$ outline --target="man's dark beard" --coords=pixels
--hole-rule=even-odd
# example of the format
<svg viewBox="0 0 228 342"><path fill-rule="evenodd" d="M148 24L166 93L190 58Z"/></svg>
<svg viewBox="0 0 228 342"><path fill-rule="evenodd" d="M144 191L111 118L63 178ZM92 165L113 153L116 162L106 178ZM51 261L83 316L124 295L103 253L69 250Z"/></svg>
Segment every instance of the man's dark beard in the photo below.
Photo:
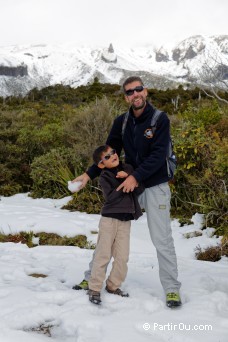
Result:
<svg viewBox="0 0 228 342"><path fill-rule="evenodd" d="M134 106L134 104L132 104L132 109L135 110L139 110L143 108L144 108L144 107L146 103L146 101L143 101L141 105L139 106Z"/></svg>

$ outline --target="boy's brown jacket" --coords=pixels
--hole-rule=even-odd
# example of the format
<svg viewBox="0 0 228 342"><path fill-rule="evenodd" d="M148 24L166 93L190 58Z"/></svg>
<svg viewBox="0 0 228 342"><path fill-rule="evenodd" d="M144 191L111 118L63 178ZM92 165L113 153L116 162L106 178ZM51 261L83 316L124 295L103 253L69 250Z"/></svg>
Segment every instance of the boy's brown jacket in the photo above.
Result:
<svg viewBox="0 0 228 342"><path fill-rule="evenodd" d="M128 164L120 163L120 168L110 169L103 169L100 175L99 180L100 185L102 189L103 194L105 201L100 214L125 213L131 213L136 221L141 215L142 217L142 212L137 199L138 195L144 191L144 187L141 185L132 192L128 193L124 193L122 190L116 191L117 187L126 179L124 178L116 178L117 171L124 170L129 176L133 171L133 167Z"/></svg>

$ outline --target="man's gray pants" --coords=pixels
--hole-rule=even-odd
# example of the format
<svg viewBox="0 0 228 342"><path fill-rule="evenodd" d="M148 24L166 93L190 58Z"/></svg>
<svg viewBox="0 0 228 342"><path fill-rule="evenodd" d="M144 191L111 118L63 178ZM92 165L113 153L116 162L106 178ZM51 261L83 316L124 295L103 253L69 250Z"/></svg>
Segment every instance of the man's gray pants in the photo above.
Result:
<svg viewBox="0 0 228 342"><path fill-rule="evenodd" d="M164 289L165 293L174 292L178 292L181 284L178 280L177 262L170 222L170 206L171 192L168 183L164 183L148 188L138 197L141 207L145 209L147 216L147 221L151 239L156 249L159 267L159 274L161 283ZM93 258L89 264L89 270L85 271L84 279L89 280L93 263ZM93 256L94 258L95 250Z"/></svg>

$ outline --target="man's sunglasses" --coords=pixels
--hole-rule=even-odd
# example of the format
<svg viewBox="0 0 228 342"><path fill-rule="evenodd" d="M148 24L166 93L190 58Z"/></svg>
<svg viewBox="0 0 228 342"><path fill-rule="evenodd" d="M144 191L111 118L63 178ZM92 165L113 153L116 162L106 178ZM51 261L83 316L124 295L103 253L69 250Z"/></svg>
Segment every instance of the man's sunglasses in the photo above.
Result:
<svg viewBox="0 0 228 342"><path fill-rule="evenodd" d="M125 90L125 95L129 96L133 95L136 90L137 94L138 92L142 92L144 88L143 86L137 86L133 89L131 89Z"/></svg>
<svg viewBox="0 0 228 342"><path fill-rule="evenodd" d="M100 163L104 162L102 161L105 160L109 160L111 156L115 154L116 152L115 148L114 150L113 148L109 153L104 156L99 162Z"/></svg>

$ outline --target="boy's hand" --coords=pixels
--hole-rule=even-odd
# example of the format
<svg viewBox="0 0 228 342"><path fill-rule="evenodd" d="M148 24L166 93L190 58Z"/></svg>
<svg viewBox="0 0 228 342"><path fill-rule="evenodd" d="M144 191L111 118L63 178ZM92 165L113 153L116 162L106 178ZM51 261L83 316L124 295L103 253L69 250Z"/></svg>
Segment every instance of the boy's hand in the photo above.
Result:
<svg viewBox="0 0 228 342"><path fill-rule="evenodd" d="M124 171L119 171L116 176L116 178L127 178L128 176L128 174Z"/></svg>
<svg viewBox="0 0 228 342"><path fill-rule="evenodd" d="M80 190L84 188L89 180L90 180L90 178L87 173L83 173L83 174L77 177L73 180L72 179L72 183L80 181L81 182L82 182L79 189Z"/></svg>
<svg viewBox="0 0 228 342"><path fill-rule="evenodd" d="M135 187L139 186L138 185L138 183L135 178L132 175L128 176L124 182L115 190L118 191L121 189L123 189L123 192L127 192L128 193L134 191Z"/></svg>

